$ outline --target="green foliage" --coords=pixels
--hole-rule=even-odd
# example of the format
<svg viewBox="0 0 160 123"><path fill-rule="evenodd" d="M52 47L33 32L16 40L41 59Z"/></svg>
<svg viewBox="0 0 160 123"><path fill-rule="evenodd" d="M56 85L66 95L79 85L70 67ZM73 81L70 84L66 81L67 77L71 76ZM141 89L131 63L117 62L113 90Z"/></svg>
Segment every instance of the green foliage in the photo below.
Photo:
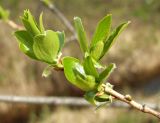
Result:
<svg viewBox="0 0 160 123"><path fill-rule="evenodd" d="M100 58L102 58L107 52L113 44L115 40L120 34L128 25L130 22L126 22L124 23L123 23L120 25L114 30L113 31L110 35L106 42L105 42L103 50L103 53L102 53Z"/></svg>
<svg viewBox="0 0 160 123"><path fill-rule="evenodd" d="M64 44L64 37L65 37L63 32L57 32L50 30L45 30L43 25L43 21L42 16L43 16L42 12L39 18L39 24L37 24L37 23L32 15L29 10L25 10L24 13L24 14L21 18L21 19L26 30L23 30L17 31L14 33L18 41L19 45L19 47L21 50L23 52L31 58L37 60L42 61L49 64L49 65L58 66L59 62L59 54L61 54L61 50Z"/></svg>
<svg viewBox="0 0 160 123"><path fill-rule="evenodd" d="M72 57L65 57L64 59L63 57L64 72L67 79L67 80L77 87L85 91L93 90L96 86L96 84L94 76L88 75L86 74L84 69L82 65L80 64L79 60Z"/></svg>
<svg viewBox="0 0 160 123"><path fill-rule="evenodd" d="M4 9L0 6L0 19L4 21L7 21L9 17L9 11Z"/></svg>
<svg viewBox="0 0 160 123"><path fill-rule="evenodd" d="M25 28L25 30L21 30L14 33L17 39L19 44L20 50L33 59L41 61L49 64L44 70L42 76L46 77L51 74L52 67L55 67L59 69L64 69L64 73L66 77L69 82L85 92L84 96L86 100L95 105L100 106L105 104L108 102L112 102L112 96L105 92L105 87L113 89L113 86L107 82L106 82L108 78L111 73L116 67L114 63L109 64L107 67L100 64L100 60L108 51L111 47L115 40L124 29L130 22L123 23L110 33L112 17L110 14L106 16L98 23L92 39L90 44L90 46L81 20L78 16L74 18L75 27L77 34L80 47L84 55L83 59L81 60L68 56L69 57L60 58L62 49L64 45L65 36L64 32L57 32L50 30L45 30L43 25L42 12L39 18L39 25L35 20L29 10L24 10L24 14L21 18Z"/></svg>
<svg viewBox="0 0 160 123"><path fill-rule="evenodd" d="M44 33L46 34L40 34L34 37L33 50L35 54L38 59L45 62L49 64L56 64L56 57L58 53L59 49L59 39L57 33L51 30L48 30Z"/></svg>
<svg viewBox="0 0 160 123"><path fill-rule="evenodd" d="M84 53L88 51L88 44L85 31L84 32L84 28L80 18L79 17L75 17L74 19L76 31L77 31L78 39L80 46L81 49Z"/></svg>
<svg viewBox="0 0 160 123"><path fill-rule="evenodd" d="M93 38L91 42L91 47L92 47L98 43L96 42L104 42L104 44L109 34L111 26L112 17L110 14L106 16L101 20L100 21L97 26L96 29L95 34L94 32Z"/></svg>

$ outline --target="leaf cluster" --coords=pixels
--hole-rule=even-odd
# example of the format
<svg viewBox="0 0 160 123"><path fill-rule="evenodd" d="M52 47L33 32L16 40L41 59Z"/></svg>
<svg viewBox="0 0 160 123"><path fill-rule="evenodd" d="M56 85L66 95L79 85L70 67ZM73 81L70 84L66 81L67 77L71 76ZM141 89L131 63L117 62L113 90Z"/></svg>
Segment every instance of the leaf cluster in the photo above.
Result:
<svg viewBox="0 0 160 123"><path fill-rule="evenodd" d="M26 30L19 30L14 33L18 41L20 50L25 54L31 58L40 61L47 63L49 66L43 71L43 76L48 76L51 72L50 73L51 68L56 66L58 68L60 67L64 69L65 76L69 82L82 90L86 92L84 96L86 100L95 105L100 105L105 104L112 101L112 96L104 92L104 85L112 88L113 86L106 82L111 72L116 68L116 64L112 63L107 66L101 64L100 61L103 57L109 50L115 41L115 40L119 35L127 26L129 22L122 23L111 32L112 15L110 14L106 16L99 21L97 25L91 41L88 40L86 33L81 20L79 17L75 17L74 20L75 28L81 50L84 56L82 60L69 56L67 56L60 58L62 48L64 44L65 37L64 32L58 32L51 30L45 30L43 25L42 16L42 12L39 18L39 23L37 23L32 15L29 10L25 10L23 15L21 19Z"/></svg>

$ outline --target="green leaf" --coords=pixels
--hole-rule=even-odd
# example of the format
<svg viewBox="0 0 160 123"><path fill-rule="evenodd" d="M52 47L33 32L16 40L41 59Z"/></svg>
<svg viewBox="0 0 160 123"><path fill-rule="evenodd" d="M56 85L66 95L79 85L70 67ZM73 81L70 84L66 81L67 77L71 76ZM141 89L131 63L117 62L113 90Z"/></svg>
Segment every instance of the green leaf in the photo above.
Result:
<svg viewBox="0 0 160 123"><path fill-rule="evenodd" d="M1 19L5 21L7 21L9 17L9 11L4 9L0 6L0 19Z"/></svg>
<svg viewBox="0 0 160 123"><path fill-rule="evenodd" d="M13 34L15 35L17 39L20 44L19 43L19 47L21 50L22 51L30 57L36 59L37 59L33 51L33 39L27 31L23 30L19 31L17 31Z"/></svg>
<svg viewBox="0 0 160 123"><path fill-rule="evenodd" d="M34 40L33 49L36 56L39 60L46 62L50 64L55 64L55 60L57 56L59 48L59 39L57 33L53 31L49 30L48 30L44 33L46 34L40 34L35 37L34 36Z"/></svg>
<svg viewBox="0 0 160 123"><path fill-rule="evenodd" d="M108 67L105 67L107 68L103 70L99 75L98 82L102 82L106 80L116 67L117 66L113 63L111 63L111 65L110 63Z"/></svg>
<svg viewBox="0 0 160 123"><path fill-rule="evenodd" d="M96 30L93 36L91 43L91 47L92 47L98 43L96 42L103 41L105 44L105 41L107 38L109 34L111 26L112 16L111 14L110 14L106 16L101 20L100 21L97 26L96 29Z"/></svg>
<svg viewBox="0 0 160 123"><path fill-rule="evenodd" d="M40 15L39 20L39 26L41 33L44 33L45 30L43 24L43 11Z"/></svg>
<svg viewBox="0 0 160 123"><path fill-rule="evenodd" d="M97 61L98 61L103 51L104 45L103 41L100 41L90 49L90 55Z"/></svg>
<svg viewBox="0 0 160 123"><path fill-rule="evenodd" d="M100 69L104 69L106 67L104 66L97 61L93 58L92 57L92 61L93 63L95 68Z"/></svg>
<svg viewBox="0 0 160 123"><path fill-rule="evenodd" d="M42 77L49 77L47 76L51 75L53 67L54 66L49 65L43 70Z"/></svg>
<svg viewBox="0 0 160 123"><path fill-rule="evenodd" d="M64 45L65 35L65 33L63 32L58 32L60 31L57 32L59 39L60 45L58 53L59 51L60 53Z"/></svg>
<svg viewBox="0 0 160 123"><path fill-rule="evenodd" d="M124 23L123 23L116 28L111 34L106 42L104 46L103 52L101 56L101 58L106 54L104 53L108 53L107 52L110 48L114 42L115 40L123 30L127 27L130 22L126 22Z"/></svg>
<svg viewBox="0 0 160 123"><path fill-rule="evenodd" d="M32 49L33 45L33 39L30 34L26 31L25 30L22 30L14 32L14 34L19 42L23 43L25 46L31 49Z"/></svg>
<svg viewBox="0 0 160 123"><path fill-rule="evenodd" d="M78 17L76 17L74 18L75 28L78 36L78 40L80 45L81 50L85 53L87 50L88 52L88 44L85 31L82 23L80 18Z"/></svg>
<svg viewBox="0 0 160 123"><path fill-rule="evenodd" d="M103 95L97 96L94 98L99 102L103 102L110 101L110 95L104 93Z"/></svg>
<svg viewBox="0 0 160 123"><path fill-rule="evenodd" d="M95 67L94 66L93 61L92 63L92 58L89 56L84 59L84 64L83 62L84 69L87 75L92 75L97 78L98 77L98 73Z"/></svg>
<svg viewBox="0 0 160 123"><path fill-rule="evenodd" d="M20 42L19 43L19 49L28 56L33 59L36 59L37 60L36 56L32 53L30 49Z"/></svg>
<svg viewBox="0 0 160 123"><path fill-rule="evenodd" d="M75 85L77 84L74 84L76 79L75 73L74 73L73 69L74 69L76 64L79 64L79 60L75 58L71 57L64 57L62 61L64 68L64 72L67 79L69 81Z"/></svg>
<svg viewBox="0 0 160 123"><path fill-rule="evenodd" d="M35 21L34 17L32 15L29 10L25 10L24 13L25 14L21 17L23 24L26 29L30 34L30 35L35 36L41 33L40 32L40 31L36 22Z"/></svg>
<svg viewBox="0 0 160 123"><path fill-rule="evenodd" d="M85 99L92 104L98 106L99 107L107 103L108 102L110 102L111 104L112 99L110 95L104 93L104 94L98 96L97 94L100 93L94 90L92 90L87 92L86 92L84 96Z"/></svg>
<svg viewBox="0 0 160 123"><path fill-rule="evenodd" d="M75 73L77 85L76 86L84 91L89 91L95 89L96 85L97 85L95 81L95 78L93 76L87 75L85 79L83 78L79 75L76 75Z"/></svg>
<svg viewBox="0 0 160 123"><path fill-rule="evenodd" d="M97 105L97 100L96 102L95 97L97 93L97 91L93 90L94 91L89 91L85 93L84 98L89 102L94 105Z"/></svg>
<svg viewBox="0 0 160 123"><path fill-rule="evenodd" d="M87 75L85 73L83 67L79 62L79 60L72 57L65 57L64 59L63 57L62 63L63 61L64 71L65 75L68 81L72 84L84 91L88 91L93 89L95 88L97 84L96 85L95 78L93 76Z"/></svg>

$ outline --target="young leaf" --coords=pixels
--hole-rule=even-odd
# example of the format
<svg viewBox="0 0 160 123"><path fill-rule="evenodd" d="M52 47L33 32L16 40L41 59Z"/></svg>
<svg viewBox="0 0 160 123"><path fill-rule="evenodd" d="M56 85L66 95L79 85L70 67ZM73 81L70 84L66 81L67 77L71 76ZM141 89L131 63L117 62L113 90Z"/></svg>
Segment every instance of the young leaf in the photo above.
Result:
<svg viewBox="0 0 160 123"><path fill-rule="evenodd" d="M76 77L74 72L73 69L74 69L76 64L79 64L79 60L75 58L71 57L64 57L62 61L64 68L64 72L66 77L68 81L75 85L76 85L76 81L75 83L76 80Z"/></svg>
<svg viewBox="0 0 160 123"><path fill-rule="evenodd" d="M84 98L89 102L94 105L97 105L97 100L96 102L95 97L97 93L97 91L93 90L94 91L89 91L85 93Z"/></svg>
<svg viewBox="0 0 160 123"><path fill-rule="evenodd" d="M103 41L100 41L90 49L90 55L97 61L98 61L103 51L104 44Z"/></svg>
<svg viewBox="0 0 160 123"><path fill-rule="evenodd" d="M98 77L98 73L95 67L94 66L93 61L92 63L92 58L89 56L84 59L84 64L83 62L84 69L87 75L92 75L97 78Z"/></svg>
<svg viewBox="0 0 160 123"><path fill-rule="evenodd" d="M25 30L22 30L14 32L14 34L19 42L23 43L24 45L30 49L32 49L33 45L33 39L30 34L26 31Z"/></svg>
<svg viewBox="0 0 160 123"><path fill-rule="evenodd" d="M34 17L32 15L29 10L25 10L24 13L25 14L21 17L23 24L26 29L30 34L30 35L35 36L41 33L40 32L40 31L36 22L35 21Z"/></svg>
<svg viewBox="0 0 160 123"><path fill-rule="evenodd" d="M79 17L75 17L74 20L76 31L77 31L78 39L80 46L81 50L85 53L87 50L88 52L88 44L85 31L82 23L80 18Z"/></svg>
<svg viewBox="0 0 160 123"><path fill-rule="evenodd" d="M59 39L57 33L51 30L48 30L44 33L46 34L40 34L35 37L34 36L34 40L33 49L36 56L39 60L46 62L50 64L55 64L55 61L54 61L57 56L59 48Z"/></svg>
<svg viewBox="0 0 160 123"><path fill-rule="evenodd" d="M98 82L102 82L106 80L114 69L116 68L116 65L113 63L112 63L107 67L105 67L107 68L103 70L99 75Z"/></svg>
<svg viewBox="0 0 160 123"><path fill-rule="evenodd" d="M43 11L40 15L39 20L39 28L42 34L43 33L44 33L45 30L43 24Z"/></svg>
<svg viewBox="0 0 160 123"><path fill-rule="evenodd" d="M115 40L123 30L127 27L130 22L126 22L124 23L123 23L116 28L111 34L106 42L104 46L103 52L100 58L101 58L106 54L104 53L108 53L107 52L110 48L111 47Z"/></svg>
<svg viewBox="0 0 160 123"><path fill-rule="evenodd" d="M53 67L54 66L49 65L43 70L42 77L49 77L47 76L51 75Z"/></svg>
<svg viewBox="0 0 160 123"><path fill-rule="evenodd" d="M57 33L59 38L60 48L59 46L59 51L57 52L61 52L62 49L64 45L65 35L65 33L64 32L60 32L58 31Z"/></svg>
<svg viewBox="0 0 160 123"><path fill-rule="evenodd" d="M87 78L83 79L80 75L76 75L76 77L77 87L78 87L84 91L89 91L95 89L96 85L97 85L95 81L95 78L93 76L87 75Z"/></svg>
<svg viewBox="0 0 160 123"><path fill-rule="evenodd" d="M107 38L110 31L111 26L112 16L111 14L110 14L106 16L101 20L100 21L97 26L96 29L96 30L93 36L91 43L91 47L92 47L98 43L96 42L103 41L105 44L105 41Z"/></svg>
<svg viewBox="0 0 160 123"><path fill-rule="evenodd" d="M68 81L77 87L83 90L84 91L88 91L94 89L96 86L95 78L91 76L85 74L83 67L79 62L79 60L72 57L65 57L64 59L63 57L62 63L63 61L64 71L65 75Z"/></svg>
<svg viewBox="0 0 160 123"><path fill-rule="evenodd" d="M107 94L103 93L105 94L98 96L97 93L100 93L94 90L92 90L87 92L86 92L84 96L85 99L92 104L95 105L99 107L103 105L107 102L111 102L111 96Z"/></svg>
<svg viewBox="0 0 160 123"><path fill-rule="evenodd" d="M32 50L31 50L23 44L20 42L19 43L19 48L22 52L28 56L33 59L36 59L37 61L37 59Z"/></svg>
<svg viewBox="0 0 160 123"><path fill-rule="evenodd" d="M16 37L19 43L19 47L21 50L22 51L27 55L32 58L37 59L33 51L33 39L27 31L23 30L19 31L16 31L14 34Z"/></svg>

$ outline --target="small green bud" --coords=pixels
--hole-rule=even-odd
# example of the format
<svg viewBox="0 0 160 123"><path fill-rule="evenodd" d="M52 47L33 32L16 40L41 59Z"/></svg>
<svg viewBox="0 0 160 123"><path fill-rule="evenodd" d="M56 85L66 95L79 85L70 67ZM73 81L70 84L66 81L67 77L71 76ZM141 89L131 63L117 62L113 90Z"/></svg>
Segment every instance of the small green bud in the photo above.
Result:
<svg viewBox="0 0 160 123"><path fill-rule="evenodd" d="M103 41L100 41L90 49L90 53L93 58L97 61L98 61L101 55L101 54L103 51L104 44Z"/></svg>
<svg viewBox="0 0 160 123"><path fill-rule="evenodd" d="M41 33L40 32L38 25L35 20L33 16L32 15L29 10L25 10L24 13L24 14L21 18L24 25L24 26L29 33L33 36L35 36Z"/></svg>

